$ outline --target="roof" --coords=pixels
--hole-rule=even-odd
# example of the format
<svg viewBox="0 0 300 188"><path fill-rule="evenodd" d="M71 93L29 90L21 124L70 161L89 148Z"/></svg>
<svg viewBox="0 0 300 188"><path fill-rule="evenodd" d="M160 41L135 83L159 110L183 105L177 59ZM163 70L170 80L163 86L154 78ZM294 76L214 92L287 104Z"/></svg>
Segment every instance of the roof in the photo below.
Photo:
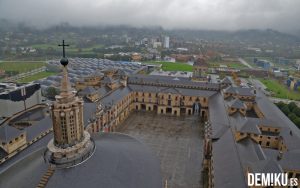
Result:
<svg viewBox="0 0 300 188"><path fill-rule="evenodd" d="M242 165L240 161L232 130L230 126L229 118L227 114L225 104L222 96L219 92L209 99L209 118L212 128L212 132L214 136L218 135L218 139L214 141L212 146L213 162L212 164L214 169L214 187L247 187L244 178Z"/></svg>
<svg viewBox="0 0 300 188"><path fill-rule="evenodd" d="M282 173L284 172L280 165L274 160L272 159L268 159L266 160L259 161L252 163L250 163L250 167L253 173Z"/></svg>
<svg viewBox="0 0 300 188"><path fill-rule="evenodd" d="M237 130L240 132L246 133L261 134L261 132L257 124L257 122L251 119L247 119Z"/></svg>
<svg viewBox="0 0 300 188"><path fill-rule="evenodd" d="M225 93L229 93L236 94L243 96L255 96L255 94L251 91L253 91L252 88L248 88L236 87L230 86L225 89L224 90Z"/></svg>
<svg viewBox="0 0 300 188"><path fill-rule="evenodd" d="M89 86L85 88L81 91L80 90L80 94L85 95L95 93L96 91L93 87Z"/></svg>
<svg viewBox="0 0 300 188"><path fill-rule="evenodd" d="M281 165L283 169L287 169L296 170L300 171L300 161L299 163L300 155L300 150L296 150L292 151L288 151L284 153L283 154L282 159L278 160L279 164Z"/></svg>
<svg viewBox="0 0 300 188"><path fill-rule="evenodd" d="M226 77L220 82L223 84L232 84L232 81L228 78L230 77Z"/></svg>
<svg viewBox="0 0 300 188"><path fill-rule="evenodd" d="M237 98L235 99L229 102L231 103L227 104L229 105L229 107L240 109L244 109L247 108L245 104L240 100Z"/></svg>
<svg viewBox="0 0 300 188"><path fill-rule="evenodd" d="M23 131L22 131L16 128L10 126L6 124L7 125L4 125L0 126L0 141L2 142L6 142L6 143L14 139L20 135L21 134L25 132Z"/></svg>
<svg viewBox="0 0 300 188"><path fill-rule="evenodd" d="M209 97L217 93L216 91L203 90L197 89L178 88L171 87L155 86L147 85L129 84L128 85L128 89L129 87L131 91L138 91L155 93L159 92L161 93L165 93L180 94L186 96L194 96Z"/></svg>
<svg viewBox="0 0 300 188"><path fill-rule="evenodd" d="M100 135L94 135L93 138L96 145L96 149L93 155L85 162L75 167L64 169L56 169L47 184L47 188L56 187L65 188L70 187L77 188L88 187L90 188L97 187L116 188L120 187L125 188L138 188L142 187L147 188L162 188L162 180L159 161L156 156L152 153L150 149L132 137L123 134L115 133L105 133ZM36 151L22 160L13 165L13 166L0 174L0 187L6 187L6 188L23 186L24 187L35 187L39 182L42 176L45 174L48 167L44 160L43 155L45 148Z"/></svg>
<svg viewBox="0 0 300 188"><path fill-rule="evenodd" d="M111 93L108 95L107 95L100 100L101 103L105 106L111 106L119 102L120 101L132 91L127 87L119 87L119 88L115 90Z"/></svg>
<svg viewBox="0 0 300 188"><path fill-rule="evenodd" d="M170 87L170 86L178 88L195 88L200 89L215 90L219 90L219 84L216 83L202 82L191 81L189 78L181 77L175 80L173 79L175 78L167 76L149 75L132 75L128 77L128 84L141 84L146 85Z"/></svg>

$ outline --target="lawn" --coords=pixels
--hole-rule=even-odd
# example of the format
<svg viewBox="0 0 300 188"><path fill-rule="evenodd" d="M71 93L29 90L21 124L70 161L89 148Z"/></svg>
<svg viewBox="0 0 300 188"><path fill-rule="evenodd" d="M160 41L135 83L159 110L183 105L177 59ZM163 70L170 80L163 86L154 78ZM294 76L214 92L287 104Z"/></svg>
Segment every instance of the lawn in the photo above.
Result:
<svg viewBox="0 0 300 188"><path fill-rule="evenodd" d="M300 101L300 93L298 92L293 91L289 90L286 86L280 83L276 80L271 79L265 80L267 79L259 79L268 89L269 90L274 93L274 97L286 99L296 100Z"/></svg>
<svg viewBox="0 0 300 188"><path fill-rule="evenodd" d="M229 66L227 67L240 69L244 68L248 68L248 67L241 63L230 63L226 65Z"/></svg>
<svg viewBox="0 0 300 188"><path fill-rule="evenodd" d="M1 62L0 63L0 69L3 70L7 71L7 72L11 71L15 71L19 73L27 72L31 70L39 68L45 65L45 62L41 61L3 61Z"/></svg>
<svg viewBox="0 0 300 188"><path fill-rule="evenodd" d="M18 80L19 83L26 83L37 80L53 75L55 75L58 73L54 72L41 72L36 74L35 74L31 76Z"/></svg>
<svg viewBox="0 0 300 188"><path fill-rule="evenodd" d="M193 70L193 66L185 63L175 63L171 62L155 61L146 61L148 62L143 62L143 64L162 64L162 70L165 71L185 71L192 72Z"/></svg>

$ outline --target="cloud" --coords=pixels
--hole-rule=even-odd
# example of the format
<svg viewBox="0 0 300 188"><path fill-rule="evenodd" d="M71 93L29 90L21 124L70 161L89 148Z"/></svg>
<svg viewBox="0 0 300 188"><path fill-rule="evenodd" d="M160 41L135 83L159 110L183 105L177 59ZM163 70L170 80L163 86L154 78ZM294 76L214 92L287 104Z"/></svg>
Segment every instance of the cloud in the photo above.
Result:
<svg viewBox="0 0 300 188"><path fill-rule="evenodd" d="M79 26L116 25L147 26L161 26L168 29L175 28L208 29L221 30L254 29L262 29L269 28L286 31L300 30L300 26L297 22L300 17L300 0L25 0L0 0L0 18L21 22L25 22L38 27L46 27L64 22L68 22L72 25Z"/></svg>

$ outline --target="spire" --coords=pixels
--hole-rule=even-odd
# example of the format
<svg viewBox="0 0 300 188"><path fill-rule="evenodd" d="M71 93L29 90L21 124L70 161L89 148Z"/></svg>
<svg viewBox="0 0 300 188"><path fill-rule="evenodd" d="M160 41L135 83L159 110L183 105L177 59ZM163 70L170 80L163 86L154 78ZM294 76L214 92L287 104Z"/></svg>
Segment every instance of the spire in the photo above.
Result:
<svg viewBox="0 0 300 188"><path fill-rule="evenodd" d="M63 57L60 61L60 62L63 66L63 77L61 83L61 91L60 96L64 98L67 97L71 96L73 95L71 91L71 88L68 76L67 67L67 66L69 62L65 55L65 47L70 45L66 44L65 43L63 39L62 44L57 45L63 47Z"/></svg>
<svg viewBox="0 0 300 188"><path fill-rule="evenodd" d="M92 141L88 132L84 130L83 108L84 104L83 100L75 95L72 91L71 86L69 82L67 70L68 60L65 55L65 47L70 45L65 44L63 39L63 43L57 46L63 46L63 57L60 62L63 66L63 77L61 83L61 90L60 94L56 96L56 100L51 106L51 112L53 127L54 138L48 143L48 147L47 156L49 162L57 166L63 167L68 167L73 166L82 162L88 158L92 154L94 149L94 142Z"/></svg>

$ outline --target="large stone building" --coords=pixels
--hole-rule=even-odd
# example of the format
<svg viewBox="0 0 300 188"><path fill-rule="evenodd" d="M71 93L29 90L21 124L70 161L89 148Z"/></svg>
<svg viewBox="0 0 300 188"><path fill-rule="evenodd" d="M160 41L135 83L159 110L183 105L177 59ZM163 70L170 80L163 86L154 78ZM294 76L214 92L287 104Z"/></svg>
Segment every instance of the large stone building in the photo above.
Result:
<svg viewBox="0 0 300 188"><path fill-rule="evenodd" d="M37 148L25 157L17 161L0 173L0 187L57 187L71 187L75 188L88 187L120 187L137 188L141 187L158 188L162 188L162 181L160 173L159 161L142 143L131 137L123 134L113 133L100 134L91 136L84 128L83 107L83 102L81 98L77 97L71 89L67 73L67 69L68 59L64 57L61 61L64 71L63 78L61 84L60 94L56 96L56 100L51 107L51 115L54 133L53 139L51 139L46 147ZM101 105L97 107L101 111Z"/></svg>
<svg viewBox="0 0 300 188"><path fill-rule="evenodd" d="M300 178L300 131L287 117L258 90L237 86L227 76L219 83L210 83L205 80L206 64L202 60L196 65L194 78L126 74L123 70L110 68L103 70L97 70L92 74L76 82L77 95L72 90L69 84L66 67L69 61L64 58L61 62L64 66L60 93L50 108L51 117L44 118L39 124L54 126L53 139L48 143L48 147L42 146L31 150L27 158L16 158L11 168L0 169L0 187L17 187L22 184L25 188L34 186L43 187L96 187L100 185L107 187L162 187L162 181L160 176L159 163L152 153L135 139L128 136L115 133L132 111L150 111L160 114L166 114L172 116L185 116L198 115L205 124L205 131L203 167L208 176L207 181L208 187L247 187L247 173L287 173L290 178ZM30 137L31 131L25 129L26 132L10 130L11 135L4 135L5 131L0 130L1 148L8 153L24 145L24 139ZM27 114L10 123L16 127L25 125L23 121ZM10 141L15 144L8 147ZM17 179L10 174L16 175Z"/></svg>
<svg viewBox="0 0 300 188"><path fill-rule="evenodd" d="M228 83L226 87L219 93L210 98L208 106L209 110L208 115L208 120L206 126L204 168L209 174L209 179L208 183L209 187L248 187L247 182L247 173L287 173L289 178L300 178L300 130L273 104L264 95L260 90L256 91L249 88L241 88ZM230 79L225 79L221 82L228 82ZM270 187L276 187L275 185Z"/></svg>

